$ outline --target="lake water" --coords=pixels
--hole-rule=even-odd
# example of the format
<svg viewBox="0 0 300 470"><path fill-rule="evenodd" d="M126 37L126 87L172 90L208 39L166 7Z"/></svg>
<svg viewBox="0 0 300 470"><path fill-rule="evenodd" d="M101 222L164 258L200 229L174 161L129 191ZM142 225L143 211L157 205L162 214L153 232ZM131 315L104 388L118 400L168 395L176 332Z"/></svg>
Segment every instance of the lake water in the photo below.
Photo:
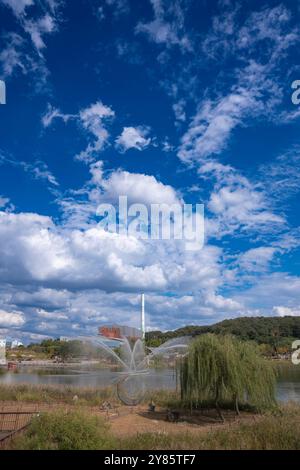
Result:
<svg viewBox="0 0 300 470"><path fill-rule="evenodd" d="M19 368L17 373L6 371L0 375L0 384L7 384L11 385L27 383L33 385L64 385L78 387L105 387L113 384L118 379L118 373L109 369L105 369L94 371L89 371L80 369L58 368L47 368L39 369L26 366ZM154 389L174 389L176 386L176 376L173 369L151 369L149 375L144 376L148 387Z"/></svg>
<svg viewBox="0 0 300 470"><path fill-rule="evenodd" d="M300 402L300 365L295 365L288 363L290 364L281 364L277 366L279 374L277 384L277 388L276 393L278 401L295 401Z"/></svg>
<svg viewBox="0 0 300 470"><path fill-rule="evenodd" d="M105 369L98 371L88 371L80 369L58 368L41 369L25 367L20 367L17 373L6 371L0 375L0 384L8 384L12 385L26 383L33 385L63 385L81 387L104 387L112 384L118 376L116 372ZM288 401L296 401L300 403L300 365L296 366L291 364L281 364L277 366L279 373L276 390L276 395L278 400L283 402ZM147 377L147 387L150 389L174 389L176 386L176 377L173 369L153 369Z"/></svg>

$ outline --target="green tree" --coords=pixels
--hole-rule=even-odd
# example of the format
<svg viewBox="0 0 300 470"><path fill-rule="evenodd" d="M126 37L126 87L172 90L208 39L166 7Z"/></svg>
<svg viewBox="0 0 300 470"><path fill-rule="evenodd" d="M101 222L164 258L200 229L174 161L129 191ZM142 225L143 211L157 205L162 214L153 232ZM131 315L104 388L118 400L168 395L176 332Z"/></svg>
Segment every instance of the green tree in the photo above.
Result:
<svg viewBox="0 0 300 470"><path fill-rule="evenodd" d="M81 342L77 340L74 340L70 341L61 341L58 350L58 356L60 356L63 361L70 359L70 358L79 357L84 354L83 353L83 347Z"/></svg>
<svg viewBox="0 0 300 470"><path fill-rule="evenodd" d="M209 401L214 403L222 420L223 416L220 409L221 404L229 401L233 405L239 414L239 405L246 403L255 406L258 410L275 404L274 391L276 378L273 367L262 358L254 344L242 341L230 335L218 336L211 334L206 334L199 337L192 342L187 355L182 359L179 365L179 371L182 401L189 402L191 407Z"/></svg>

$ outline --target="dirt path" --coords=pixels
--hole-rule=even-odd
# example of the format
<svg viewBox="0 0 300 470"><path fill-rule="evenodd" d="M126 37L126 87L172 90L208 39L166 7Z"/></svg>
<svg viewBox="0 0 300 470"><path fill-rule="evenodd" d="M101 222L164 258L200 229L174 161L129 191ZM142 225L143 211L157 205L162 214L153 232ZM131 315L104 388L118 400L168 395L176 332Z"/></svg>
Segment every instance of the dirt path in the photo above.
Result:
<svg viewBox="0 0 300 470"><path fill-rule="evenodd" d="M230 427L238 425L241 421L254 422L260 417L249 413L242 413L239 418L233 412L225 412L225 423L221 423L217 417L215 410L209 410L204 414L198 414L190 416L189 414L181 416L177 423L168 422L166 418L166 411L161 409L154 413L148 413L146 407L140 407L131 413L110 419L111 429L114 435L118 437L128 437L133 436L139 433L152 432L157 433L176 434L180 434L188 432L195 434L207 432L213 429Z"/></svg>

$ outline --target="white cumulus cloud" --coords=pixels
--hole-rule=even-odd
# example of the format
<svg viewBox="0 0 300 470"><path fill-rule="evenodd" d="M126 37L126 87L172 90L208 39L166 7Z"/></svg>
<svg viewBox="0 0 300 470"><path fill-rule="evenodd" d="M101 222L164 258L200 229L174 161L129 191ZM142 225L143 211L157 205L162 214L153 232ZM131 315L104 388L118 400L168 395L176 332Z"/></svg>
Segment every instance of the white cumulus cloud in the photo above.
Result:
<svg viewBox="0 0 300 470"><path fill-rule="evenodd" d="M125 152L130 149L136 149L140 151L144 150L149 146L151 142L151 138L147 137L149 133L149 128L144 126L140 126L136 127L124 127L122 132L116 140L116 148L122 152Z"/></svg>
<svg viewBox="0 0 300 470"><path fill-rule="evenodd" d="M18 327L22 326L25 322L24 315L20 312L8 312L1 309L0 310L0 327Z"/></svg>

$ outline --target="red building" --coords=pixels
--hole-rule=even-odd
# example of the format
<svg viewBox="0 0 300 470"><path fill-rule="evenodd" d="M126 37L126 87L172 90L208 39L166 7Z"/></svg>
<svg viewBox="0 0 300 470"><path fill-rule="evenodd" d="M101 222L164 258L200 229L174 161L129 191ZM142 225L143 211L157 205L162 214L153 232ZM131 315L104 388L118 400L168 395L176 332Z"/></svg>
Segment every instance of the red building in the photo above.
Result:
<svg viewBox="0 0 300 470"><path fill-rule="evenodd" d="M121 337L121 333L120 328L115 326L110 327L102 326L104 327L99 327L99 335L104 336L108 338L116 338L120 339Z"/></svg>
<svg viewBox="0 0 300 470"><path fill-rule="evenodd" d="M98 333L99 335L107 338L114 339L112 338L119 339L125 337L137 340L136 339L141 337L141 331L135 328L126 326L116 325L108 325L100 327L99 326Z"/></svg>

